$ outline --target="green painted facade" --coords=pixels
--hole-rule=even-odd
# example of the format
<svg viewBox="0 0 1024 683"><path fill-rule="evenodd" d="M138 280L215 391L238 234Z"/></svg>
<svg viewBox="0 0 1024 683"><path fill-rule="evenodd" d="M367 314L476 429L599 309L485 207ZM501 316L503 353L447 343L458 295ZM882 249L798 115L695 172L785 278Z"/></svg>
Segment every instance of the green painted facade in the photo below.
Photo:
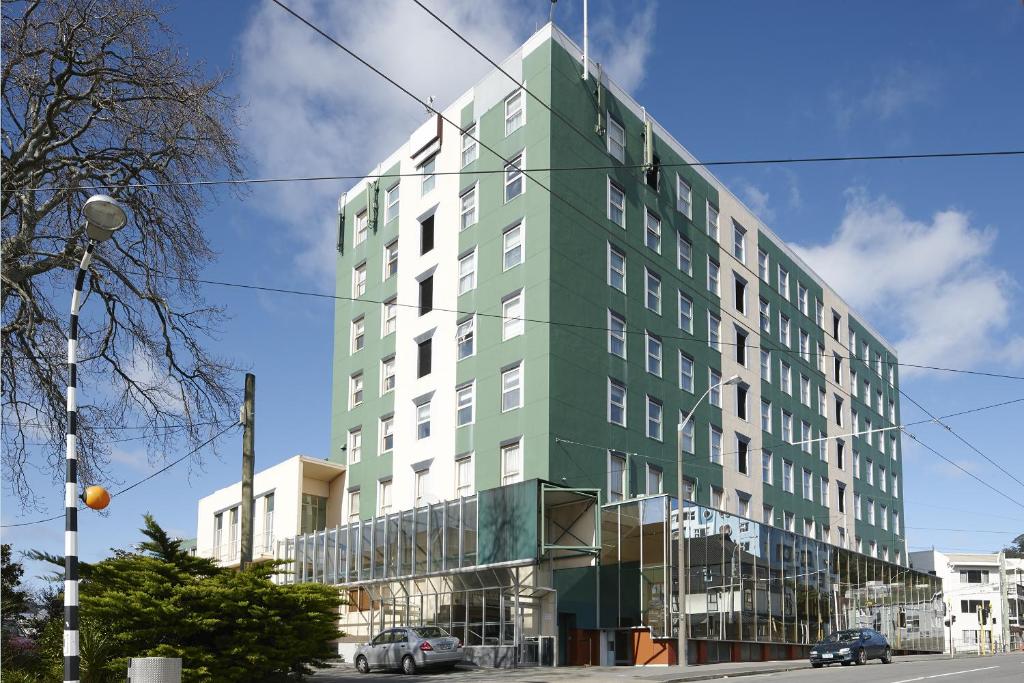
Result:
<svg viewBox="0 0 1024 683"><path fill-rule="evenodd" d="M644 495L647 466L663 471L665 492L675 494L676 424L709 386L709 367L722 372L722 352L708 344L708 311L721 318L723 331L735 325L731 295L720 300L706 288L708 257L722 263L722 247L705 232L707 202L720 207L719 188L702 173L687 165L671 143L656 135L652 148L662 165L658 188L647 185L643 169L644 124L632 107L604 88L599 109L595 80L581 81L579 59L550 39L524 57L521 77L531 92L560 114L556 116L526 93L526 125L505 137L503 99L484 113L467 105L455 117L463 127L476 120L478 138L507 159L524 150L526 168L613 166L609 171L531 172L523 195L504 203L502 174L476 172L501 167L502 162L485 148L460 174L460 191L478 183L478 223L458 233L459 254L477 248L477 287L454 302L436 301L435 306L477 312L475 355L456 364L457 382L476 381L475 421L456 430L454 452L430 454L438 459L474 452L476 491L500 485L500 445L511 438L523 438L523 479L537 478L571 486L602 488L607 499L609 449L628 454L627 496ZM761 344L772 351L772 381L761 381L760 394L772 403L774 433L761 435L774 454L774 485L763 486L762 501L775 507L775 524L781 525L785 510L795 514L798 532L804 518L829 525L829 509L820 504L817 477L828 476L828 462L780 439L782 409L794 415L794 437L799 437L801 420L811 423L814 438L826 433L827 419L816 411L819 386L832 404L831 367L818 368L815 353L827 334L814 320L813 302L823 300L822 287L767 234L746 226L770 258L769 282L757 279L756 248L747 257L748 306L757 307L759 296L771 304L772 332ZM342 460L348 431L361 424L363 443L361 462L349 466L349 487L360 486L360 517L370 517L376 508L376 481L392 472L392 457L377 454L379 416L395 411L394 394L378 396L380 359L396 352L395 334L381 339L381 304L340 300L336 303L332 460ZM397 221L383 223L385 181L381 181L377 197L378 216L364 245L353 246L354 217L372 200L372 191L349 197L336 289L339 297L352 296L352 267L366 259L368 287L364 298L378 303L396 295L395 277L382 282L382 248L397 236ZM687 478L698 481L697 502L709 505L709 485L723 487L723 467L709 462L709 424L723 426L722 410L705 402L696 410L695 454L686 456ZM524 365L524 405L516 411L500 412L500 370L520 360ZM518 289L525 291L525 335L501 342L501 300ZM502 271L502 231L520 219L526 227L524 263ZM779 366L782 359L811 380L811 407L801 404L796 380L792 397L779 390ZM627 386L627 427L611 424L607 418L609 378ZM625 160L620 164L607 153L605 135L596 131L607 115L625 128ZM608 311L627 319L627 358L608 353ZM625 294L608 285L608 245L627 255ZM855 450L902 476L901 464L860 439L848 440L847 459ZM625 229L608 219L608 180L625 190ZM645 332L662 338L662 376L650 374L645 365ZM895 549L903 539L864 522L847 532ZM647 395L662 403L662 439L648 438L645 428ZM360 407L348 411L348 377L361 368L369 397ZM661 314L645 307L645 267L661 277ZM645 246L645 209L661 217L661 253ZM867 485L862 474L853 489L902 513L902 501ZM350 322L362 312L366 317L367 347L351 355ZM679 350L695 360L694 392L679 389ZM694 304L692 333L678 329L677 292L683 292ZM693 189L691 219L676 209L676 173ZM692 244L692 273L677 267L677 234ZM777 331L780 311L792 321L792 348L782 348ZM851 316L848 325L875 350L889 351ZM782 491L782 459L794 462L794 494ZM801 469L816 473L812 502L801 497ZM790 300L778 294L778 264L790 273ZM796 307L797 281L808 287L809 317ZM799 328L810 334L810 361L796 353ZM861 377L871 379L873 390L886 384L858 360L852 361ZM854 399L862 420L869 415L873 426L892 424ZM750 404L752 429L758 428L761 406ZM760 471L760 451L750 453L750 469ZM750 361L756 369L760 350L753 347ZM722 239L732 226L721 216ZM731 288L723 267L722 293ZM727 434L722 451L733 451Z"/></svg>

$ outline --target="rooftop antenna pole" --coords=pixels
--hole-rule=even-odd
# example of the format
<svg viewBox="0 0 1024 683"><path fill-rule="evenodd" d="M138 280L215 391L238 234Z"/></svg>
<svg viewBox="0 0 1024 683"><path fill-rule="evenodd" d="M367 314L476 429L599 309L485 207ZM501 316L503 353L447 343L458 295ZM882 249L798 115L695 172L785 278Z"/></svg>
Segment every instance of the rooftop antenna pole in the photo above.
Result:
<svg viewBox="0 0 1024 683"><path fill-rule="evenodd" d="M588 80L589 63L588 28L588 0L583 0L583 73L582 78L584 82Z"/></svg>
<svg viewBox="0 0 1024 683"><path fill-rule="evenodd" d="M554 17L555 8L558 0L550 0L549 19L549 23L553 23Z"/></svg>

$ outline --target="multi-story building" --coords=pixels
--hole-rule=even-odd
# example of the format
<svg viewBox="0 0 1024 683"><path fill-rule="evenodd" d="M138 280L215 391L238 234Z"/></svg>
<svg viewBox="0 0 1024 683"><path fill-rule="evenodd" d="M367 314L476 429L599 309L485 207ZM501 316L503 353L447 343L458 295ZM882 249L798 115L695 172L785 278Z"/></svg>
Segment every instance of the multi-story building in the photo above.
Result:
<svg viewBox="0 0 1024 683"><path fill-rule="evenodd" d="M994 651L1019 650L1024 647L1024 559L1009 557L1004 553L948 553L934 550L910 552L910 563L913 568L941 578L947 610L946 621L948 629L944 647L947 653L951 647L957 652L971 652L990 653Z"/></svg>
<svg viewBox="0 0 1024 683"><path fill-rule="evenodd" d="M898 371L893 348L636 102L592 63L584 80L580 50L550 24L437 116L431 118L339 202L331 461L347 465L341 527L300 536L283 551L296 561L295 580L335 581L350 590L344 628L356 639L403 620L440 622L464 637L480 661L672 662L678 619L676 463L681 448L692 550L686 608L695 639L694 660L794 656L828 629L855 622L887 629L886 616L904 602L929 611L935 592L908 583L902 522ZM905 650L937 648L932 632L903 641Z"/></svg>

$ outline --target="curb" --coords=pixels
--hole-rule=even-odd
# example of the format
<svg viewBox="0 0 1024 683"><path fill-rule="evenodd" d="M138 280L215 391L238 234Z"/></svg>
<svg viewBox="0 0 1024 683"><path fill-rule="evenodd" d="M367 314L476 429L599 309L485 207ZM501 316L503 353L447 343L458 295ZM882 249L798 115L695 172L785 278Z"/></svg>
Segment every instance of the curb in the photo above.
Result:
<svg viewBox="0 0 1024 683"><path fill-rule="evenodd" d="M772 674L800 670L809 669L810 667L806 665L800 665L796 666L782 666L770 668L752 669L724 672L700 674L700 673L689 676L667 679L659 679L658 683L688 683L692 681L703 681L737 677L750 676L764 674Z"/></svg>

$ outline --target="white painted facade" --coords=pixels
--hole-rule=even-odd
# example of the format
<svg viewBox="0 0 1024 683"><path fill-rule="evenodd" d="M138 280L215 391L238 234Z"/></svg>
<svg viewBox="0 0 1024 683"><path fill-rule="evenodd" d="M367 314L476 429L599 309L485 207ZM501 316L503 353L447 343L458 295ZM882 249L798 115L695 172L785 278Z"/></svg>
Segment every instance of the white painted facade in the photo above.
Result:
<svg viewBox="0 0 1024 683"><path fill-rule="evenodd" d="M254 561L273 559L277 542L286 538L294 538L301 530L302 495L307 494L327 498L326 519L328 528L336 526L341 522L341 506L346 478L344 465L301 455L297 455L254 475L253 556ZM241 482L239 481L199 499L197 510L196 556L215 558L222 566L237 566L239 562Z"/></svg>
<svg viewBox="0 0 1024 683"><path fill-rule="evenodd" d="M951 636L955 652L989 652L1009 649L1020 650L1024 645L1024 624L1021 609L1024 604L1024 559L1006 557L1004 553L945 553L935 550L910 552L911 568L934 574L942 579L947 618L955 615L955 620L946 632L945 651L949 652ZM990 617L985 625L979 624L977 604L987 604L990 610Z"/></svg>

